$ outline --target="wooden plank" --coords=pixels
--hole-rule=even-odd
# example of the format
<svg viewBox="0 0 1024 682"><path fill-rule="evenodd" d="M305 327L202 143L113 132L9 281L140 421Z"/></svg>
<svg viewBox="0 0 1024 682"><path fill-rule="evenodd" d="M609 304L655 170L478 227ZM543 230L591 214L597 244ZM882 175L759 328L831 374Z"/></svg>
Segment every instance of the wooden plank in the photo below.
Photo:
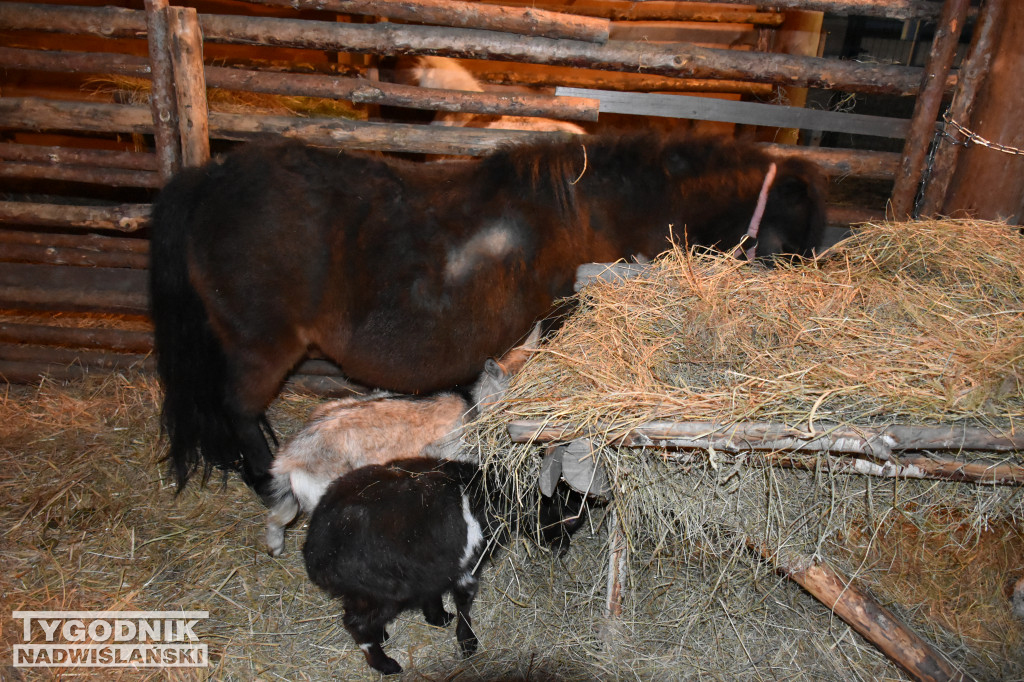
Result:
<svg viewBox="0 0 1024 682"><path fill-rule="evenodd" d="M146 313L148 309L148 277L146 271L120 268L78 267L14 263L0 263L0 305L52 310L86 310L104 312Z"/></svg>
<svg viewBox="0 0 1024 682"><path fill-rule="evenodd" d="M262 4L299 9L325 10L339 13L381 17L409 22L506 32L532 36L603 43L609 39L609 22L603 19L585 17L534 7L524 9L506 6L496 6L457 0L254 0Z"/></svg>
<svg viewBox="0 0 1024 682"><path fill-rule="evenodd" d="M733 7L722 7L696 2L670 2L662 0L648 0L637 2L622 0L603 0L596 2L578 2L566 3L541 0L484 0L489 4L498 4L506 6L533 7L540 9L568 12L582 16L601 17L616 21L677 21L752 24L756 26L778 27L784 19L783 13L767 9L753 9L748 5Z"/></svg>
<svg viewBox="0 0 1024 682"><path fill-rule="evenodd" d="M600 100L600 112L705 120L775 127L831 131L894 138L904 138L909 124L906 119L810 109L770 104L724 100L715 98L647 93L630 93L558 87L555 95L590 98Z"/></svg>
<svg viewBox="0 0 1024 682"><path fill-rule="evenodd" d="M148 256L144 254L119 252L111 252L33 244L5 244L0 254L0 262L20 262L97 267L129 268L142 269L148 266Z"/></svg>
<svg viewBox="0 0 1024 682"><path fill-rule="evenodd" d="M933 19L937 17L940 11L935 2L927 0L743 0L744 4L760 8L781 10L785 9L822 11L827 13L841 15L856 15L882 17L896 19L912 19L916 18ZM734 3L736 0L702 0L711 3Z"/></svg>
<svg viewBox="0 0 1024 682"><path fill-rule="evenodd" d="M69 247L83 250L132 253L146 255L149 251L149 242L145 239L107 236L94 234L76 234L42 233L8 230L0 230L0 244L32 244L50 246Z"/></svg>
<svg viewBox="0 0 1024 682"><path fill-rule="evenodd" d="M90 206L43 204L37 203L0 201L0 225L68 227L113 230L127 232L139 230L149 223L150 204L127 204L116 206Z"/></svg>
<svg viewBox="0 0 1024 682"><path fill-rule="evenodd" d="M915 104L908 134L904 146L901 168L896 177L890 209L896 221L914 217L915 205L924 171L926 158L935 133L935 124L944 93L944 85L950 72L971 0L946 0L941 14L925 69L926 75Z"/></svg>

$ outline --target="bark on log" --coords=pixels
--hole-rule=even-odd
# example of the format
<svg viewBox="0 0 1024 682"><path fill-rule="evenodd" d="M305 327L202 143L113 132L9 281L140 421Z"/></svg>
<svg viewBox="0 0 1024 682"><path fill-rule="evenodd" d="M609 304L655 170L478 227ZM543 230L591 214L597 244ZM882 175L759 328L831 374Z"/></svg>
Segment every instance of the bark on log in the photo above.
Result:
<svg viewBox="0 0 1024 682"><path fill-rule="evenodd" d="M0 224L31 226L72 227L133 232L148 225L150 208L149 204L130 204L108 207L42 204L26 202L0 202Z"/></svg>
<svg viewBox="0 0 1024 682"><path fill-rule="evenodd" d="M131 367L137 367L150 370L155 366L155 358L143 354L123 353L108 353L102 351L0 343L0 355L6 362L27 362L44 364L54 366L66 366L79 365L87 368L107 370L124 369Z"/></svg>
<svg viewBox="0 0 1024 682"><path fill-rule="evenodd" d="M892 213L898 221L912 218L915 212L915 204L924 172L925 160L934 136L936 120L947 81L971 0L946 0L939 22L925 69L926 76L916 101L907 138L904 147L900 171L896 176L891 205Z"/></svg>
<svg viewBox="0 0 1024 682"><path fill-rule="evenodd" d="M23 98L5 97L0 99L0 126L12 129L40 131L110 132L148 134L153 132L152 117L148 107L88 102L51 100L33 97Z"/></svg>
<svg viewBox="0 0 1024 682"><path fill-rule="evenodd" d="M377 54L432 54L590 68L682 77L746 80L782 85L831 88L870 93L912 95L919 91L922 69L910 67L874 65L812 57L733 51L686 44L611 43L600 45L579 41L524 37L488 31L388 24L346 24L275 18L204 15L199 19L206 41L251 44ZM17 3L0 3L0 24L16 29L84 33L106 37L135 36L145 29L145 21L130 10L81 8ZM951 90L957 80L952 76L945 86Z"/></svg>
<svg viewBox="0 0 1024 682"><path fill-rule="evenodd" d="M918 18L935 19L939 14L940 10L935 3L927 0L744 0L744 4L757 7L778 9L813 10L840 15L857 15L883 17L897 19L911 19ZM721 3L731 3L735 0L703 0L704 2Z"/></svg>
<svg viewBox="0 0 1024 682"><path fill-rule="evenodd" d="M210 158L209 123L203 59L203 40L197 12L194 8L169 7L164 10L166 15L171 61L174 78L174 87L182 155L182 167L202 167Z"/></svg>
<svg viewBox="0 0 1024 682"><path fill-rule="evenodd" d="M37 179L83 183L117 187L159 188L162 184L159 174L154 172L109 168L64 167L46 163L7 162L0 166L0 177L19 179Z"/></svg>
<svg viewBox="0 0 1024 682"><path fill-rule="evenodd" d="M635 426L624 432L602 432L601 427L584 430L572 425L554 424L533 420L512 421L507 427L513 442L547 442L600 435L609 444L635 447L650 446L705 449L710 448L726 452L793 450L801 451L863 454L882 460L891 460L894 452L908 450L938 450L1006 452L1024 449L1024 435L1005 435L980 427L890 425L886 426L847 426L817 422L813 433L777 424L761 422L720 423L655 421Z"/></svg>
<svg viewBox="0 0 1024 682"><path fill-rule="evenodd" d="M144 254L117 252L109 252L63 247L29 244L5 244L0 252L0 262L20 262L97 267L145 269L148 265L148 256Z"/></svg>
<svg viewBox="0 0 1024 682"><path fill-rule="evenodd" d="M793 580L878 648L895 663L915 679L924 682L940 682L965 679L965 675L957 669L934 647L838 571L827 564L807 557L784 556L768 547L763 540L747 537L746 542L749 547L767 561L781 574Z"/></svg>
<svg viewBox="0 0 1024 682"><path fill-rule="evenodd" d="M59 327L43 325L0 322L0 342L44 346L53 346L145 354L153 351L153 337L151 332L95 327Z"/></svg>
<svg viewBox="0 0 1024 682"><path fill-rule="evenodd" d="M525 0L484 0L485 2L510 6L524 6L556 11L569 12L581 16L600 17L616 21L660 21L738 23L752 24L756 26L777 27L784 21L784 15L776 11L751 9L747 7L733 7L711 8L689 3L671 2L652 0L641 2L628 2L620 0L605 1L598 4L567 4L556 2Z"/></svg>
<svg viewBox="0 0 1024 682"><path fill-rule="evenodd" d="M0 263L0 305L45 310L80 310L144 314L148 313L148 279L146 271L116 268L73 267L15 263Z"/></svg>
<svg viewBox="0 0 1024 682"><path fill-rule="evenodd" d="M148 254L149 250L148 240L135 238L113 237L91 234L81 235L75 234L37 233L18 231L0 230L0 244L31 244L60 247L68 247L93 251L134 253L139 254Z"/></svg>
<svg viewBox="0 0 1024 682"><path fill-rule="evenodd" d="M521 116L537 116L550 118L589 121L596 121L598 117L598 104L595 100L523 93L470 93L452 90L437 90L351 78L333 77L308 74L276 73L207 66L206 81L208 87L288 95L295 95L343 99L365 104L378 104L439 111Z"/></svg>
<svg viewBox="0 0 1024 682"><path fill-rule="evenodd" d="M168 0L145 0L147 38L149 55L149 65L152 81L150 97L150 107L154 129L154 138L161 182L165 184L182 165L182 153L178 131L179 125L172 65L169 48L169 31L167 21Z"/></svg>
<svg viewBox="0 0 1024 682"><path fill-rule="evenodd" d="M157 163L155 154L124 151L102 150L67 147L9 143L0 143L0 160L45 163L56 165L116 168L128 170L157 171Z"/></svg>
<svg viewBox="0 0 1024 682"><path fill-rule="evenodd" d="M777 158L801 158L814 162L827 174L834 177L852 176L879 179L892 179L899 168L901 157L900 153L851 150L844 149L800 147L770 143L759 143L761 147Z"/></svg>
<svg viewBox="0 0 1024 682"><path fill-rule="evenodd" d="M600 43L608 41L610 26L608 20L584 17L533 7L522 9L505 6L495 6L457 0L255 0L261 4L299 9L311 9L331 11L343 14L382 16L407 22L489 30L559 39L569 39Z"/></svg>
<svg viewBox="0 0 1024 682"><path fill-rule="evenodd" d="M489 68L489 61L479 66L473 64L469 67L474 76L484 82L516 86L549 87L561 86L618 91L643 92L705 92L743 94L763 98L770 98L775 90L770 84L716 79L690 79L655 76L622 72L612 73L592 70L555 67L539 70L505 69L501 70Z"/></svg>
<svg viewBox="0 0 1024 682"><path fill-rule="evenodd" d="M942 210L942 214L957 216L967 215L983 219L1002 220L1018 223L1024 218L1024 130L1019 114L1024 108L1024 88L1020 88L1021 66L1024 61L1024 2L1006 2L990 71L981 86L970 119L957 121L978 136L995 144L989 147L979 139L974 139L961 151ZM956 133L957 139L966 141L965 134ZM946 128L952 134L954 129Z"/></svg>
<svg viewBox="0 0 1024 682"><path fill-rule="evenodd" d="M0 47L0 66L9 69L72 73L113 74L137 77L150 77L151 70L149 61L144 58L125 54L76 52Z"/></svg>
<svg viewBox="0 0 1024 682"><path fill-rule="evenodd" d="M958 84L948 111L949 120L961 122L970 120L978 92L990 70L1006 4L1005 0L986 0L982 6L968 55L959 70ZM920 213L922 217L933 217L941 211L957 163L962 145L942 136L938 141L926 182Z"/></svg>

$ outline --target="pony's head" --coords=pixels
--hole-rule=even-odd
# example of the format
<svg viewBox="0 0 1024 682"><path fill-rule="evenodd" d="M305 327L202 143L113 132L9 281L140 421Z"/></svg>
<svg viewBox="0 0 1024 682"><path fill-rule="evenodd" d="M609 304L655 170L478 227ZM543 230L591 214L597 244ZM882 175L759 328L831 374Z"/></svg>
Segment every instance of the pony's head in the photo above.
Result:
<svg viewBox="0 0 1024 682"><path fill-rule="evenodd" d="M781 258L802 257L812 257L823 245L826 224L823 186L824 182L821 172L810 163L799 159L786 159L775 162L775 172L771 182L762 184L762 192L766 193L767 199L764 203L763 213L751 217L761 219L754 236L750 237L744 247L746 256L770 264Z"/></svg>

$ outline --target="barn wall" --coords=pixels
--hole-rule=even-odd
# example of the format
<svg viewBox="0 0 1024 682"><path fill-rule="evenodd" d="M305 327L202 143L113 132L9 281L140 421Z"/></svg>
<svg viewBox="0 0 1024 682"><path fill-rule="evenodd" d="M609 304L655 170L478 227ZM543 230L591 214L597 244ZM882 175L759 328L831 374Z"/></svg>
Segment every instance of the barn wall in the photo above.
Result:
<svg viewBox="0 0 1024 682"><path fill-rule="evenodd" d="M935 24L935 2L846 2L825 0L739 4L726 2L562 2L441 3L422 3L415 16L401 14L410 3L323 0L316 9L293 9L285 2L192 1L203 33L203 73L207 86L209 144L213 154L243 140L283 133L325 144L371 149L439 154L482 154L509 140L550 133L427 127L413 114L437 109L492 114L509 113L571 119L589 131L626 127L710 132L763 141L772 153L809 157L832 177L841 202L830 206L830 217L837 226L883 214L887 194L900 163L905 121L878 115L879 124L902 131L889 138L844 133L853 119L839 112L829 116L825 136L791 125L761 128L755 104L797 103L804 93L834 93L839 97L885 97L913 102L927 68L816 56L826 36L794 33L789 27L817 25L810 12L823 12L827 23L861 17L908 26ZM67 4L0 3L0 64L4 69L0 115L3 196L0 201L0 308L7 350L0 371L11 380L25 380L76 359L78 366L118 367L142 357L99 357L96 353L125 351L114 343L85 345L79 332L40 333L35 327L85 323L124 333L146 333L145 228L149 202L167 174L154 150L153 114L148 105L150 68L145 8L141 0L123 1L115 8L99 0ZM487 93L428 92L388 82L387 65L421 53L455 56L487 86ZM681 118L669 111L636 104L627 114L605 111L608 93L646 93L699 98L699 119ZM513 23L496 24L492 11L504 7ZM566 86L595 96L557 97ZM800 116L799 108L776 107L783 116ZM948 96L956 83L955 73L941 86ZM331 371L320 364L309 375L321 378Z"/></svg>

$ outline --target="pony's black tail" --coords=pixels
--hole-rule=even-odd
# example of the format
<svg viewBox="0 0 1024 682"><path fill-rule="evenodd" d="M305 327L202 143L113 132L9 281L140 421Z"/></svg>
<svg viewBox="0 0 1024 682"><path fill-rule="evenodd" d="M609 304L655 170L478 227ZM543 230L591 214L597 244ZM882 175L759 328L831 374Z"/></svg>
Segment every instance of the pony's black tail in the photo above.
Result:
<svg viewBox="0 0 1024 682"><path fill-rule="evenodd" d="M170 443L168 455L172 473L180 490L196 470L201 468L203 483L207 481L214 466L223 469L238 469L241 461L240 445L226 401L227 366L224 352L210 325L203 303L190 282L187 258L187 237L192 210L202 178L202 170L187 170L174 178L162 191L153 206L150 248L150 304L154 330L158 372L164 393L162 425Z"/></svg>

